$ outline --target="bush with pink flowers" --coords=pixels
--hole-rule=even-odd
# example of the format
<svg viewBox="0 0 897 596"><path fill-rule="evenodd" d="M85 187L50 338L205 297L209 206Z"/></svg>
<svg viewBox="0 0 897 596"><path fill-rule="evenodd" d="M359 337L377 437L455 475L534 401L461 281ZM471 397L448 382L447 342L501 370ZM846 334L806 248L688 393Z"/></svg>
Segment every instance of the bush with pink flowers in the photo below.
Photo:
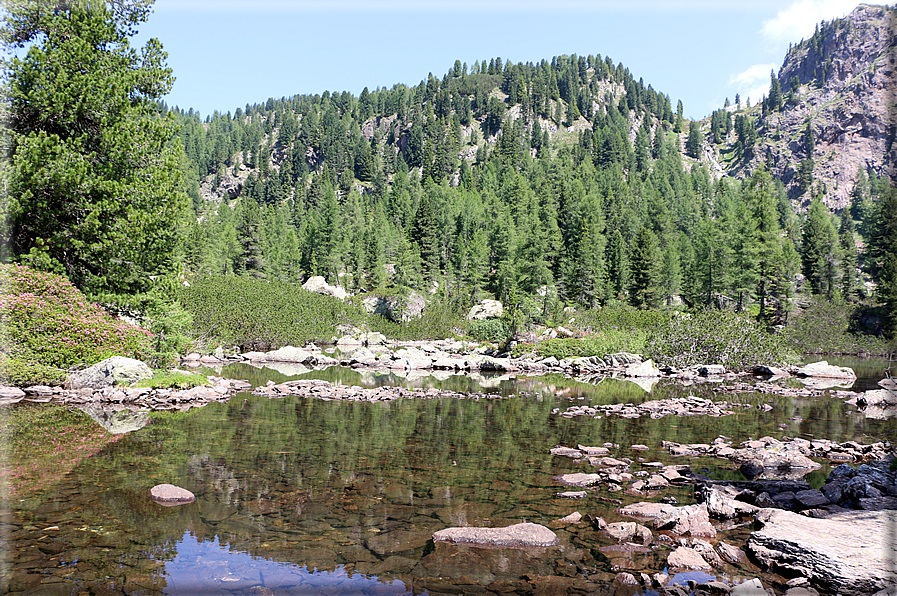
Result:
<svg viewBox="0 0 897 596"><path fill-rule="evenodd" d="M0 381L21 386L36 383L57 383L65 378L65 371L74 367L89 365L114 355L142 358L148 347L148 332L112 317L99 306L91 303L64 277L13 264L0 264Z"/></svg>

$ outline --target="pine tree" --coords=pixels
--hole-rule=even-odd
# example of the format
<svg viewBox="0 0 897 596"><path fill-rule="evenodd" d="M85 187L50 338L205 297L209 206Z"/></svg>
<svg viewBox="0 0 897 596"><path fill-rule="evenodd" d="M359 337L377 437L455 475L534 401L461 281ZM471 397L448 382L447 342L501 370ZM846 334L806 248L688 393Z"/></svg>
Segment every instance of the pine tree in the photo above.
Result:
<svg viewBox="0 0 897 596"><path fill-rule="evenodd" d="M240 201L235 212L237 238L242 248L234 260L234 272L240 275L248 275L253 277L262 278L266 277L263 249L265 242L263 234L264 231L261 214L258 203L253 199L247 197Z"/></svg>
<svg viewBox="0 0 897 596"><path fill-rule="evenodd" d="M5 122L11 143L8 195L9 243L14 257L33 266L66 274L77 287L89 292L131 293L149 288L151 277L173 271L178 228L189 204L181 183L181 145L171 142L175 134L171 116L160 115L156 102L170 90L173 78L160 43L151 38L139 53L128 45L128 38L148 16L151 1L131 0L113 3L114 10L103 3L74 0L70 2L8 2L2 35L12 56L6 64L8 111Z"/></svg>
<svg viewBox="0 0 897 596"><path fill-rule="evenodd" d="M858 299L860 294L860 280L857 273L858 261L858 254L855 237L854 223L849 209L845 208L841 212L839 230L839 240L841 259L841 293L846 300L853 301Z"/></svg>
<svg viewBox="0 0 897 596"><path fill-rule="evenodd" d="M888 333L897 337L897 187L887 187L879 202L869 241L869 269L876 283L876 296L884 306Z"/></svg>
<svg viewBox="0 0 897 596"><path fill-rule="evenodd" d="M686 143L686 151L689 156L695 158L699 158L703 139L700 131L700 127L697 121L692 120L689 125L689 131Z"/></svg>
<svg viewBox="0 0 897 596"><path fill-rule="evenodd" d="M781 109L783 104L783 97L781 87L779 80L775 75L774 71L770 71L770 91L766 103L769 111L777 111Z"/></svg>

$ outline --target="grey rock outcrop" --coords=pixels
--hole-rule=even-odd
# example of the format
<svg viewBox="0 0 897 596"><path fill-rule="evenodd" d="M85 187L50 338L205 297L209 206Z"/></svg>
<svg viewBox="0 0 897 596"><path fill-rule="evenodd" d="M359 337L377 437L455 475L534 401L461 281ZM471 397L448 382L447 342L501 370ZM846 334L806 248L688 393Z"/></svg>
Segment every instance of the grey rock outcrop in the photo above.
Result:
<svg viewBox="0 0 897 596"><path fill-rule="evenodd" d="M144 363L135 359L118 356L114 356L95 364L83 370L70 375L67 384L70 389L80 389L84 388L99 389L115 385L131 385L140 380L151 378L153 374L152 370Z"/></svg>
<svg viewBox="0 0 897 596"><path fill-rule="evenodd" d="M795 44L788 53L778 74L785 100L783 109L755 115L762 141L752 148L747 169L753 171L762 163L767 163L771 174L784 182L790 198L806 205L813 193L801 191L798 172L801 160L811 158L814 162L813 178L826 189L822 199L830 209L840 209L848 205L860 170L871 176L893 177L897 154L897 147L892 142L895 124L893 101L897 71L893 57L895 36L893 8L860 3L848 16L824 23L813 37ZM802 138L808 120L812 123L815 140L814 152L808 154ZM730 164L728 174L736 176L743 173L739 164ZM795 94L790 93L792 81L798 84ZM731 135L727 142L734 144L737 136Z"/></svg>
<svg viewBox="0 0 897 596"><path fill-rule="evenodd" d="M417 291L413 291L407 296L393 295L389 296L371 295L365 297L362 301L362 306L367 312L379 315L391 321L399 323L413 320L421 317L426 306L425 298Z"/></svg>
<svg viewBox="0 0 897 596"><path fill-rule="evenodd" d="M502 303L500 301L489 299L482 300L479 304L472 306L467 316L467 320L481 320L491 318L499 318L503 315L504 311Z"/></svg>

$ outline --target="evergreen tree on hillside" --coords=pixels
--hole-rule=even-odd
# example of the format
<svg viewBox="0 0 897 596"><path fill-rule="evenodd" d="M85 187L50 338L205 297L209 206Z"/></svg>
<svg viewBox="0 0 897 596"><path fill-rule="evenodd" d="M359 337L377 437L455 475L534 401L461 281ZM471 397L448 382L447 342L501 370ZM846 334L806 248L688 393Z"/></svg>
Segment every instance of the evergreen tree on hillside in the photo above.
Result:
<svg viewBox="0 0 897 596"><path fill-rule="evenodd" d="M686 143L686 151L689 156L695 158L699 158L702 144L702 136L698 122L693 120L689 125L689 131Z"/></svg>
<svg viewBox="0 0 897 596"><path fill-rule="evenodd" d="M630 301L632 305L641 308L655 308L660 306L661 293L660 288L660 265L662 256L656 236L650 228L646 226L641 229L636 237L631 259L631 284L629 290Z"/></svg>
<svg viewBox="0 0 897 596"><path fill-rule="evenodd" d="M839 243L841 258L842 281L841 286L841 294L847 300L852 301L859 299L861 288L861 281L858 275L858 253L856 244L854 223L850 213L850 209L846 208L841 212L839 230Z"/></svg>
<svg viewBox="0 0 897 596"><path fill-rule="evenodd" d="M771 112L781 110L783 103L783 97L780 83L773 70L770 73L770 88L769 95L766 101L767 110Z"/></svg>

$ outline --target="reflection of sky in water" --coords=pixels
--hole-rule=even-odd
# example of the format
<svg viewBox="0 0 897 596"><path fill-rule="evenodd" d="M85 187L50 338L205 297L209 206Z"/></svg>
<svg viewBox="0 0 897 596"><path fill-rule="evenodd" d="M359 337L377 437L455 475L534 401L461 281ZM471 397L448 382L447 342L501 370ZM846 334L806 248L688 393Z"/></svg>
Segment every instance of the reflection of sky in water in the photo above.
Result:
<svg viewBox="0 0 897 596"><path fill-rule="evenodd" d="M163 593L175 596L204 596L208 594L232 595L243 594L261 595L266 594L357 594L377 596L412 594L402 581L383 582L339 566L336 571L314 571L298 565L276 562L229 550L218 543L217 537L212 542L199 542L187 531L176 547L177 556L165 563L167 585Z"/></svg>

